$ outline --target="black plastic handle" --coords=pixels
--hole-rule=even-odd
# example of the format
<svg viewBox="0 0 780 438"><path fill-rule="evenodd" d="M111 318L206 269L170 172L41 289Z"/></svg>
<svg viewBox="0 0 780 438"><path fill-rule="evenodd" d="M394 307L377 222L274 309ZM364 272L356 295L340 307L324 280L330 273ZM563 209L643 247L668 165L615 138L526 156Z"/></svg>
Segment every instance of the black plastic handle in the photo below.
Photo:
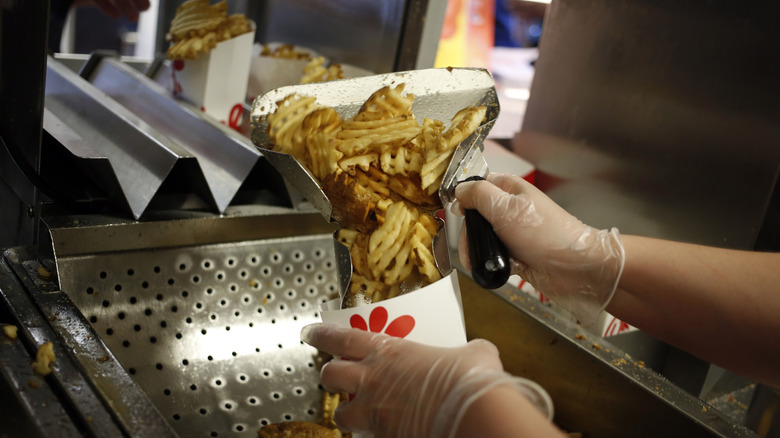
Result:
<svg viewBox="0 0 780 438"><path fill-rule="evenodd" d="M467 228L467 234L472 275L475 282L482 287L488 289L494 289L506 284L511 272L510 258L506 247L496 234L491 224L475 209L465 209L465 224ZM472 176L463 181L469 181L484 180L481 176Z"/></svg>

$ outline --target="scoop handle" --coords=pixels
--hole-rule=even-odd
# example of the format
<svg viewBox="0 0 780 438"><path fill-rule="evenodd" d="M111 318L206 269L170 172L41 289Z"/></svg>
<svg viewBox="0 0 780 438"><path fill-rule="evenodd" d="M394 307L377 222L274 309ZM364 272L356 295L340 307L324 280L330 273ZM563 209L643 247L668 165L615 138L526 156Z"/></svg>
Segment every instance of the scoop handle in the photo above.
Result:
<svg viewBox="0 0 780 438"><path fill-rule="evenodd" d="M469 248L469 258L471 265L472 277L479 286L488 289L495 289L505 284L510 276L511 271L510 260L507 248L498 237L490 223L475 209L465 209L465 224L467 228L467 237ZM484 180L481 176L471 176L464 181Z"/></svg>

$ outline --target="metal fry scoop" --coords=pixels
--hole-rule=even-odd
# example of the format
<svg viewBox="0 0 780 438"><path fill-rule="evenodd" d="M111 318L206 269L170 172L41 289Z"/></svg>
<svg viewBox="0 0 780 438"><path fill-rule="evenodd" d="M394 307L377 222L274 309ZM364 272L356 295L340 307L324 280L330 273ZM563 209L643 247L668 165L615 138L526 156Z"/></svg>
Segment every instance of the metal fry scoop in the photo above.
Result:
<svg viewBox="0 0 780 438"><path fill-rule="evenodd" d="M443 206L454 200L454 191L457 183L469 177L486 175L489 169L482 155L482 143L495 122L499 112L499 106L493 78L487 70L468 68L447 68L409 71L318 83L281 87L270 91L256 98L252 106L251 118L252 126L251 139L284 179L324 215L327 220L332 220L333 207L317 181L302 164L290 155L270 150L267 116L275 112L279 101L292 94L316 97L318 104L333 107L343 119L352 118L371 95L383 87L405 83L404 93L415 94L412 110L418 120L428 118L440 120L448 127L451 120L458 111L470 105L485 105L487 109L485 121L476 131L457 146L438 192ZM505 283L509 275L509 264L505 248L502 253L493 249L496 241L502 247L488 223L474 224L473 213L467 212L466 223L469 230L469 248L481 251L471 257L475 281L483 287L494 288ZM439 270L449 271L449 263L442 267L440 254L435 254ZM349 272L339 274L348 282L351 271L351 263ZM486 252L484 242L492 242Z"/></svg>

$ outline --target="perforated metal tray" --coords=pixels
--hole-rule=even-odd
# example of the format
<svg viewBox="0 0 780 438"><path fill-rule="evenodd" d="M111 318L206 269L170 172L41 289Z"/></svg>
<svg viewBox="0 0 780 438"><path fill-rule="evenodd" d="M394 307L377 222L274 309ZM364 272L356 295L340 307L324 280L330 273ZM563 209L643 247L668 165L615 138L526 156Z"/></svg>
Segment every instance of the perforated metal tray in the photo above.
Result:
<svg viewBox="0 0 780 438"><path fill-rule="evenodd" d="M60 285L121 365L180 436L250 437L264 424L289 420L321 421L322 391L318 384L320 368L326 358L300 341L299 332L304 325L320 321L317 305L337 295L338 279L332 234L308 234L301 228L301 236L151 249L65 255L57 258ZM263 221L252 219L259 227L269 224L296 223L295 217L283 215ZM121 397L114 409L123 410ZM182 225L182 234L186 234L187 225Z"/></svg>

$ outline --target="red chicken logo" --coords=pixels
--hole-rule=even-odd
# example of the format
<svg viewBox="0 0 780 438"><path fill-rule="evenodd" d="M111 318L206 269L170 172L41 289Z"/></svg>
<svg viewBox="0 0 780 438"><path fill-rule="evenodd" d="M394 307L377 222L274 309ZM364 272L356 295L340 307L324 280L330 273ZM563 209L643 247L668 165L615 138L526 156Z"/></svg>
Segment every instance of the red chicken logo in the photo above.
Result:
<svg viewBox="0 0 780 438"><path fill-rule="evenodd" d="M415 321L413 317L409 315L403 315L395 319L387 324L389 318L386 308L379 306L370 313L368 324L362 316L358 315L353 315L350 319L350 324L352 328L378 333L384 332L386 334L394 337L403 338L409 334L413 329L415 325Z"/></svg>

